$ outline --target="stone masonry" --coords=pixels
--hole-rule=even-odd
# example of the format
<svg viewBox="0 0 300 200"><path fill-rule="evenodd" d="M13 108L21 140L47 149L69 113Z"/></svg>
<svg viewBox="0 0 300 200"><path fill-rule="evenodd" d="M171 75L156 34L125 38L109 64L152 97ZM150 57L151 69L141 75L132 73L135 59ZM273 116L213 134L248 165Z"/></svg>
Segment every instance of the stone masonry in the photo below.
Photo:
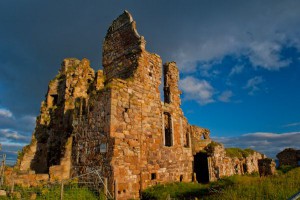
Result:
<svg viewBox="0 0 300 200"><path fill-rule="evenodd" d="M276 174L276 164L274 160L269 158L266 158L258 160L259 172L260 176L267 176Z"/></svg>
<svg viewBox="0 0 300 200"><path fill-rule="evenodd" d="M19 171L34 174L48 174L50 181L66 179L94 170L98 170L100 175L108 178L108 189L118 199L139 198L141 191L150 186L160 183L181 181L186 182L194 181L203 182L212 181L224 176L247 173L258 171L257 161L265 156L253 151L249 156L242 158L228 157L222 145L213 145L209 130L195 126L189 124L180 107L181 103L181 92L178 87L179 71L174 61L163 64L161 58L156 54L150 53L145 49L146 41L136 30L136 24L129 13L125 10L110 26L104 39L102 57L103 69L96 72L91 68L88 59L68 58L64 60L58 75L50 82L45 101L42 102L40 114L37 118L35 131L32 137L32 142L23 149L23 154L19 157L16 167ZM162 103L159 87L163 79L163 86L164 100Z"/></svg>
<svg viewBox="0 0 300 200"><path fill-rule="evenodd" d="M300 166L300 150L297 150L292 148L289 148L285 149L279 153L278 153L276 157L279 159L279 167L286 165L289 165L295 167Z"/></svg>

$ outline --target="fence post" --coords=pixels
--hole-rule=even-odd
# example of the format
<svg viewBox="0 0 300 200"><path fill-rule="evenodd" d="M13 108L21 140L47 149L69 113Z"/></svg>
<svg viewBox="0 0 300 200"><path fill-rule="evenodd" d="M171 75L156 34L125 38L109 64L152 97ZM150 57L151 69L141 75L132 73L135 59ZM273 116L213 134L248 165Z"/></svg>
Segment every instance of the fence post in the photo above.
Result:
<svg viewBox="0 0 300 200"><path fill-rule="evenodd" d="M11 194L13 194L14 190L14 178L13 178L11 191Z"/></svg>
<svg viewBox="0 0 300 200"><path fill-rule="evenodd" d="M63 180L61 182L61 198L59 199L63 200L64 187Z"/></svg>
<svg viewBox="0 0 300 200"><path fill-rule="evenodd" d="M117 184L117 179L115 179L114 184L114 199L117 200L118 189Z"/></svg>
<svg viewBox="0 0 300 200"><path fill-rule="evenodd" d="M3 154L2 157L1 167L0 176L1 176L0 179L0 186L1 188L4 182L4 176L5 170L6 158L6 154Z"/></svg>
<svg viewBox="0 0 300 200"><path fill-rule="evenodd" d="M169 193L167 196L167 199L165 200L171 200L170 195Z"/></svg>
<svg viewBox="0 0 300 200"><path fill-rule="evenodd" d="M107 190L108 182L107 178L104 178L104 189L105 199L107 199Z"/></svg>

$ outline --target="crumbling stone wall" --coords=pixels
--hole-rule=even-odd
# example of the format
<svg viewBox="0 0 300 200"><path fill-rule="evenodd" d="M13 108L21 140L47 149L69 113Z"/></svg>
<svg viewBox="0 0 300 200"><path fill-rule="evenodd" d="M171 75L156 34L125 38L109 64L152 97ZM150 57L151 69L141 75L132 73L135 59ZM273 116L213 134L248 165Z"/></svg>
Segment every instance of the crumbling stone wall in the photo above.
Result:
<svg viewBox="0 0 300 200"><path fill-rule="evenodd" d="M258 164L258 160L262 159L266 156L262 154L255 151L250 151L252 152L245 156L241 155L242 156L235 156L229 155L223 145L219 143L217 143L213 142L203 149L208 153L209 176L210 181L214 181L223 177L234 175L236 174L241 175L241 174L257 172L259 171Z"/></svg>
<svg viewBox="0 0 300 200"><path fill-rule="evenodd" d="M31 144L23 149L23 156L19 157L18 166L19 170L24 171L29 170L33 170L37 173L44 173L57 174L56 179L68 178L70 173L71 163L71 154L72 140L70 139L73 129L73 117L76 117L79 113L74 109L80 98L87 98L87 92L92 80L94 79L94 72L87 59L80 60L72 58L64 60L58 75L54 79L50 81L47 94L46 95L46 100L42 102L41 109L41 113L37 118L35 131L33 135Z"/></svg>
<svg viewBox="0 0 300 200"><path fill-rule="evenodd" d="M73 139L72 162L73 167L71 173L73 177L78 175L87 173L93 170L98 170L100 176L108 178L108 185L111 192L113 189L113 173L111 163L112 156L114 151L113 146L115 141L110 137L111 107L111 87L109 86L104 87L104 79L102 71L98 71L97 75L89 92L89 97L87 101L87 105L85 108L85 115L79 115L73 121L74 130L73 131ZM86 178L94 178L92 177L83 177ZM81 103L77 105L80 107ZM91 179L86 181L92 181Z"/></svg>
<svg viewBox="0 0 300 200"><path fill-rule="evenodd" d="M286 148L288 149L284 149L282 152L278 153L276 157L279 159L279 167L285 165L289 165L295 167L299 166L300 156L300 150L298 150L291 148Z"/></svg>
<svg viewBox="0 0 300 200"><path fill-rule="evenodd" d="M258 162L259 172L260 176L268 176L276 174L276 165L274 160L269 158L265 158L263 159L259 159Z"/></svg>
<svg viewBox="0 0 300 200"><path fill-rule="evenodd" d="M191 132L192 147L193 155L194 155L199 152L203 150L204 150L205 147L213 141L210 138L210 132L208 129L195 126L190 126L189 129L190 134Z"/></svg>
<svg viewBox="0 0 300 200"><path fill-rule="evenodd" d="M25 171L27 172L21 171L16 171L15 169L7 167L5 173L5 184L8 185L12 186L13 185L19 185L24 187L28 187L32 186L34 187L39 186L43 184L47 184L49 180L49 174L35 174L35 172L33 171Z"/></svg>

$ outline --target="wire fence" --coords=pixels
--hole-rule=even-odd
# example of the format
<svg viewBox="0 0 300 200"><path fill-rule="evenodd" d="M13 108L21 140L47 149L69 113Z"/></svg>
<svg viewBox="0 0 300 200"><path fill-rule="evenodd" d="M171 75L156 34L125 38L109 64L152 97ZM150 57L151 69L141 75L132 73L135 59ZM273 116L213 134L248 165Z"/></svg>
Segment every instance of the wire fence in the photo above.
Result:
<svg viewBox="0 0 300 200"><path fill-rule="evenodd" d="M93 200L105 200L114 199L108 189L107 178L100 176L98 170L90 170L87 173L65 180L53 182L45 182L41 183L37 181L36 187L28 187L20 186L14 183L14 180L12 180L12 184L8 186L2 185L1 189L6 192L6 199L12 199L41 200L39 199L48 200L86 200L84 199Z"/></svg>

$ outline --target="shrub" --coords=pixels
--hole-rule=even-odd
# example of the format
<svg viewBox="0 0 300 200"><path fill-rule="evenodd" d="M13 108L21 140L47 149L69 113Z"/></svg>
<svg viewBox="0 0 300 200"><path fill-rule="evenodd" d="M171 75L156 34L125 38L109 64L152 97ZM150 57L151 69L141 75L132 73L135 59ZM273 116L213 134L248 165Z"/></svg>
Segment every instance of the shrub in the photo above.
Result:
<svg viewBox="0 0 300 200"><path fill-rule="evenodd" d="M278 170L282 172L282 173L286 173L295 168L295 167L288 165L283 165L279 167Z"/></svg>

